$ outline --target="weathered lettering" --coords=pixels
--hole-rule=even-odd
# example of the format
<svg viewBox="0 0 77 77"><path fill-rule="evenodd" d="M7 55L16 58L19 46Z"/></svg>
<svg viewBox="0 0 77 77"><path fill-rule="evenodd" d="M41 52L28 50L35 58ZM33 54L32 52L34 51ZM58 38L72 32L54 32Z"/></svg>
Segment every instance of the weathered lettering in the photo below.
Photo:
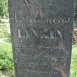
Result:
<svg viewBox="0 0 77 77"><path fill-rule="evenodd" d="M25 31L22 30L18 28L17 32L18 30L17 34L18 32L18 37L20 37L31 38L35 36L37 38L45 38L58 39L58 38L62 39L62 35L60 30L54 29L49 29L51 30L47 29L41 29L43 28L38 29L38 32L37 29L30 29L26 28ZM32 33L29 33L30 32Z"/></svg>
<svg viewBox="0 0 77 77"><path fill-rule="evenodd" d="M73 15L73 0L9 0L9 12L11 27L12 40L13 46L14 57L16 73L17 77L69 77L69 72L70 64L71 54L72 36Z"/></svg>

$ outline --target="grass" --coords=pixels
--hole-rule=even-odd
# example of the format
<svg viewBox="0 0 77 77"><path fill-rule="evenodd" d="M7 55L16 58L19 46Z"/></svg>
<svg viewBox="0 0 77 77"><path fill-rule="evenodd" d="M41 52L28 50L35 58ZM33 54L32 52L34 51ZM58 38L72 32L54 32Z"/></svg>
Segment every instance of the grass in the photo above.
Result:
<svg viewBox="0 0 77 77"><path fill-rule="evenodd" d="M12 47L11 43L1 43L0 46L0 50L2 51L4 51L7 52L5 51L12 52Z"/></svg>
<svg viewBox="0 0 77 77"><path fill-rule="evenodd" d="M13 56L12 51L12 47L11 43L0 43L0 70L6 70L12 74L10 75L15 75L14 66Z"/></svg>
<svg viewBox="0 0 77 77"><path fill-rule="evenodd" d="M77 44L76 44L72 46L72 53L71 62L70 73L70 77L77 77Z"/></svg>

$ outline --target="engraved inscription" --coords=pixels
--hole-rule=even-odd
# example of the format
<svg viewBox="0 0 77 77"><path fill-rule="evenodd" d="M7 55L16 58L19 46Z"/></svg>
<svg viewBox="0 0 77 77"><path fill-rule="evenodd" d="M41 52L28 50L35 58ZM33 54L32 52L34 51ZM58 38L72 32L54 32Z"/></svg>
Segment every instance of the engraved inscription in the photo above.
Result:
<svg viewBox="0 0 77 77"><path fill-rule="evenodd" d="M38 50L35 54L34 51L29 52L29 51L25 53L27 54L23 55L22 56L26 59L20 60L22 61L19 65L18 63L19 68L21 66L24 66L22 67L26 69L24 70L28 70L40 72L51 72L55 65L61 62L62 62L65 67L66 63L65 63L68 57L66 53L62 50L55 50L53 51L49 50L51 51L46 52L48 51L42 51L39 53L38 54ZM16 61L16 63L18 59L17 57ZM63 61L64 59L64 63ZM26 47L26 49L27 49L27 48ZM23 51L22 50L22 52L23 52ZM56 55L56 56L55 57L55 55ZM59 65L58 64L58 66L59 66ZM45 68L44 69L44 67L45 67Z"/></svg>
<svg viewBox="0 0 77 77"><path fill-rule="evenodd" d="M56 0L49 0L49 5L54 5L54 1Z"/></svg>
<svg viewBox="0 0 77 77"><path fill-rule="evenodd" d="M68 77L69 71L68 72L69 68L70 58L71 42L71 38L70 40L72 33L71 35L72 27L72 22L73 14L72 16L73 10L70 8L73 8L73 1L71 0L9 0L10 4L10 19L12 24L11 25L13 38L14 55L17 75L17 77L53 77ZM69 38L66 38L67 37Z"/></svg>
<svg viewBox="0 0 77 77"><path fill-rule="evenodd" d="M28 5L29 4L29 0L24 0L24 2Z"/></svg>
<svg viewBox="0 0 77 77"><path fill-rule="evenodd" d="M62 18L58 16L56 17L51 16L50 18L48 17L41 17L41 18L37 20L37 18L33 19L31 18L27 19L27 23L28 22L32 23L30 24L35 23L44 23L42 24L46 23L53 24L51 23L56 24L69 24L70 22L70 17L66 16L67 17L62 17ZM14 14L15 12L15 22L23 22L25 19L25 14L22 19L22 16L23 12L22 11L16 12L15 10ZM58 12L54 13L57 14L57 13Z"/></svg>
<svg viewBox="0 0 77 77"><path fill-rule="evenodd" d="M18 37L22 37L21 34L21 30L19 29L17 29Z"/></svg>
<svg viewBox="0 0 77 77"><path fill-rule="evenodd" d="M26 28L24 33L23 30L19 29L17 30L18 36L19 37L32 38L32 37L41 38L47 38L58 39L62 39L62 35L60 30L54 29L47 29L41 28L37 30L37 28L31 29Z"/></svg>

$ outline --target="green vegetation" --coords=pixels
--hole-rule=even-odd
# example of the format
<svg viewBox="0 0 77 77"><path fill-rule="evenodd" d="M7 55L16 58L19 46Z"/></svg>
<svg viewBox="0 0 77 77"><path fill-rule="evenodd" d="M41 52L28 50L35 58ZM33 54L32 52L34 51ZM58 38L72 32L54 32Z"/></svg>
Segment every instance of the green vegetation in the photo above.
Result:
<svg viewBox="0 0 77 77"><path fill-rule="evenodd" d="M0 18L4 18L8 17L8 0L0 0Z"/></svg>
<svg viewBox="0 0 77 77"><path fill-rule="evenodd" d="M72 55L71 64L70 73L70 77L77 77L77 44L76 44L74 45L73 46L72 51Z"/></svg>
<svg viewBox="0 0 77 77"><path fill-rule="evenodd" d="M77 0L73 0L75 1L75 7L74 18L74 27L76 27L77 29Z"/></svg>
<svg viewBox="0 0 77 77"><path fill-rule="evenodd" d="M12 50L11 43L0 43L0 70L7 70L9 72L14 75L14 64Z"/></svg>
<svg viewBox="0 0 77 77"><path fill-rule="evenodd" d="M7 22L3 23L5 22L1 22L0 25L0 40L1 38L0 42L1 40L4 41L5 41L9 43L11 42L11 37L10 32L9 23Z"/></svg>
<svg viewBox="0 0 77 77"><path fill-rule="evenodd" d="M10 31L10 27L8 22L4 20L2 20L6 22L0 22L0 70L5 70L9 72L10 72L11 75L15 75L14 68L14 64L12 51L11 38ZM0 77L3 77L2 74L0 74L1 76ZM5 77L6 77L6 76L5 75Z"/></svg>

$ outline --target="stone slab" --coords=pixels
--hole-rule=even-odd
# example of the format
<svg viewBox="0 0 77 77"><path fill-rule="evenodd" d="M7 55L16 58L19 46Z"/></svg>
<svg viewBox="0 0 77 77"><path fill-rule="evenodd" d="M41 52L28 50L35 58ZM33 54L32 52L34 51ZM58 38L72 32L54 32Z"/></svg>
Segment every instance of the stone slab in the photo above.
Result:
<svg viewBox="0 0 77 77"><path fill-rule="evenodd" d="M74 1L73 0L9 0L9 13L11 29L12 39L13 51L14 59L16 74L17 77L69 77L70 65L71 56L72 40L73 21Z"/></svg>

